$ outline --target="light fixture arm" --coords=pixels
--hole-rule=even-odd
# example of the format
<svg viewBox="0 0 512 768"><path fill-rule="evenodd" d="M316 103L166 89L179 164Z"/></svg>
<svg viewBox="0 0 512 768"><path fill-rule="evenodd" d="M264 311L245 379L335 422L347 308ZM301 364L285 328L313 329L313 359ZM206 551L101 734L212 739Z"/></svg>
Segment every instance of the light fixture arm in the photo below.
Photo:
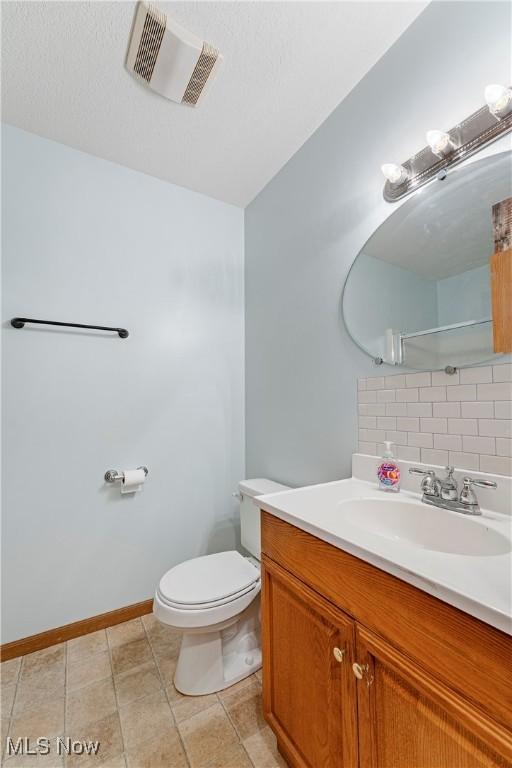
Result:
<svg viewBox="0 0 512 768"><path fill-rule="evenodd" d="M401 183L396 184L386 181L383 192L384 199L389 202L396 202L435 178L443 171L446 177L446 170L462 162L468 157L512 131L512 110L498 120L487 105L479 109L448 132L452 143L452 150L446 155L439 157L434 154L430 146L425 147L419 152L405 161L402 165L407 174Z"/></svg>

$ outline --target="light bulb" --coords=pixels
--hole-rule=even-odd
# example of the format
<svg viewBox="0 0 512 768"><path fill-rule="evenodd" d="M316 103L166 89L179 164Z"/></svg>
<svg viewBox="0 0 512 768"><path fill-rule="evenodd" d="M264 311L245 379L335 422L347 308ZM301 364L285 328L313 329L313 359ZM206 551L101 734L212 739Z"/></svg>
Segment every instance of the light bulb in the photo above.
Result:
<svg viewBox="0 0 512 768"><path fill-rule="evenodd" d="M508 114L512 108L512 89L503 86L498 84L491 84L486 86L484 94L484 97L491 113L496 117L501 118Z"/></svg>
<svg viewBox="0 0 512 768"><path fill-rule="evenodd" d="M437 130L428 130L426 136L427 142L434 154L439 157L443 157L451 152L454 147L452 140L449 134L445 132Z"/></svg>
<svg viewBox="0 0 512 768"><path fill-rule="evenodd" d="M386 179L393 185L397 185L404 182L408 177L409 175L407 170L404 166L393 163L386 163L381 166L381 170Z"/></svg>

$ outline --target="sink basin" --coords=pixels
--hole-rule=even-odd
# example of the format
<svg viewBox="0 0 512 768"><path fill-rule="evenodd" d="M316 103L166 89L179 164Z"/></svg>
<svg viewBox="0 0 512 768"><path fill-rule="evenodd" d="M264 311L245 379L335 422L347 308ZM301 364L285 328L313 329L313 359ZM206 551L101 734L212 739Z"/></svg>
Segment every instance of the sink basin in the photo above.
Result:
<svg viewBox="0 0 512 768"><path fill-rule="evenodd" d="M386 498L381 499L369 498L360 498L343 501L338 505L337 514L339 520L354 529L383 538L419 548L438 552L471 556L489 556L505 554L511 552L511 544L507 537L486 526L482 518L477 518L405 500Z"/></svg>

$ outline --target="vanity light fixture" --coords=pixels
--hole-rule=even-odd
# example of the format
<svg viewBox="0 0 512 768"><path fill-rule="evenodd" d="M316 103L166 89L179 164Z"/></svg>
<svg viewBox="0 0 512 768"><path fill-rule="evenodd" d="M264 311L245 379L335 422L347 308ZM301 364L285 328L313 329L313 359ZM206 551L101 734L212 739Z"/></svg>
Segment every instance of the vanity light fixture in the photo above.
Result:
<svg viewBox="0 0 512 768"><path fill-rule="evenodd" d="M512 89L498 84L490 84L485 87L484 97L491 114L498 119L505 117L512 109Z"/></svg>
<svg viewBox="0 0 512 768"><path fill-rule="evenodd" d="M438 130L428 130L426 146L401 164L384 164L381 168L386 180L383 192L384 199L389 202L396 202L413 192L418 192L421 187L433 180L446 178L450 168L462 162L467 158L512 131L512 88L492 83L485 88L485 104L446 132Z"/></svg>
<svg viewBox="0 0 512 768"><path fill-rule="evenodd" d="M443 158L450 154L456 146L449 133L438 130L428 130L426 136L427 142L432 152L438 157Z"/></svg>
<svg viewBox="0 0 512 768"><path fill-rule="evenodd" d="M393 185L397 185L405 182L409 175L408 171L404 166L393 163L386 163L381 166L381 170L386 179Z"/></svg>

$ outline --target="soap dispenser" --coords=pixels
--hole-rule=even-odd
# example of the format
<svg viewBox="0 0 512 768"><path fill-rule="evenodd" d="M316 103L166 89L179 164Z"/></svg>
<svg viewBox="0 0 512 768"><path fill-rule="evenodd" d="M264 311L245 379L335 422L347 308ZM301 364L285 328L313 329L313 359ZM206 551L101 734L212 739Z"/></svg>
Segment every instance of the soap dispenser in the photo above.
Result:
<svg viewBox="0 0 512 768"><path fill-rule="evenodd" d="M392 449L393 442L389 441L384 442L385 448L382 463L378 466L377 475L380 489L384 491L399 492L400 488L400 469L394 460L394 455Z"/></svg>

